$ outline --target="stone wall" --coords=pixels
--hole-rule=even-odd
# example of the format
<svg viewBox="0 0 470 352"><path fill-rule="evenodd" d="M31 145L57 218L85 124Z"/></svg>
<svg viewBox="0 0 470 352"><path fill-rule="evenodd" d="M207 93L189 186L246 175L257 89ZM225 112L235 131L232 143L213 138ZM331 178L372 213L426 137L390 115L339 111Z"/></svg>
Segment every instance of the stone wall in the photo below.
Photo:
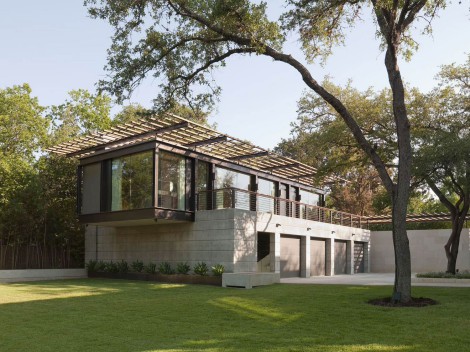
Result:
<svg viewBox="0 0 470 352"><path fill-rule="evenodd" d="M443 229L439 230L412 230L408 231L411 255L411 268L412 272L446 271L447 262L444 250L444 246L450 235L451 229ZM394 272L394 255L391 231L373 231L371 234L371 251L370 255L371 265L371 272ZM457 265L457 268L461 270L470 270L470 229L463 229L461 236Z"/></svg>

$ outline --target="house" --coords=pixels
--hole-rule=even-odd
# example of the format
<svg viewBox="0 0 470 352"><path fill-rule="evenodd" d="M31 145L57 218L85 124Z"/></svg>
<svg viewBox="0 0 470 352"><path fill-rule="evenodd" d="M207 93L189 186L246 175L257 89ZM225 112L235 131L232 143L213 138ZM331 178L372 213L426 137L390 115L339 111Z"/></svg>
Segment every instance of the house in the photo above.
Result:
<svg viewBox="0 0 470 352"><path fill-rule="evenodd" d="M174 265L179 262L205 262L209 265L222 264L228 273L272 273L277 277L349 274L369 271L369 232L362 217L324 208L325 196L323 190L315 187L312 178L316 172L315 168L171 114L158 117L150 117L64 143L50 149L55 153L79 158L78 177L79 198L77 204L79 220L86 225L86 260L121 261L168 262Z"/></svg>

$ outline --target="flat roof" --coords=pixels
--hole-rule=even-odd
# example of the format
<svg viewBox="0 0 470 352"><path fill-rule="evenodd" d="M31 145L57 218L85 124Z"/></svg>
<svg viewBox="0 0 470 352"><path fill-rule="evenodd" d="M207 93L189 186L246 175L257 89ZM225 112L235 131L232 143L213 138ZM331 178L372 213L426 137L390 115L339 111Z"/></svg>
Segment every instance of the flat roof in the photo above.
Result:
<svg viewBox="0 0 470 352"><path fill-rule="evenodd" d="M147 116L128 123L121 124L107 130L83 136L47 149L47 151L62 155L81 158L89 157L98 152L108 151L153 140L162 142L196 151L196 152L267 173L283 178L295 181L313 187L317 187L313 180L313 176L317 173L317 169L311 166L254 145L250 143L222 133L208 127L169 113L158 116Z"/></svg>

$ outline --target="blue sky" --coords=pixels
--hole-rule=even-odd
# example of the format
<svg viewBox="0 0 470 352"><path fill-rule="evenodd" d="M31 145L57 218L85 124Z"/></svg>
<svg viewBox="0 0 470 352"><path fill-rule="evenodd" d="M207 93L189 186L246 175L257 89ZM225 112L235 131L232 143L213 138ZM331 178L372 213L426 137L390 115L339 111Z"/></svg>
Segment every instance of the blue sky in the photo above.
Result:
<svg viewBox="0 0 470 352"><path fill-rule="evenodd" d="M0 36L2 44L2 53L0 57L0 89L16 84L29 83L42 105L61 104L67 97L68 90L83 88L93 91L98 80L105 77L106 50L109 46L112 30L105 22L89 18L81 0L68 0L18 1L4 2L0 15ZM283 138L289 137L290 123L296 119L296 104L305 87L298 73L288 66L265 58L239 57L229 59L225 68L216 72L215 77L223 91L217 110L211 117L211 122L216 122L220 131L251 142L265 148L272 148ZM417 36L420 48L409 63L401 62L400 66L405 81L425 91L431 89L435 84L434 78L441 65L453 62L463 63L470 50L470 14L467 2L461 5L457 2L449 6L434 23L433 36ZM372 86L379 89L387 86L387 80L383 63L383 56L378 47L373 24L365 17L351 32L344 47L337 48L325 66L308 65L314 76L319 82L328 74L335 83L344 84L351 78L357 88L364 89ZM131 101L150 107L158 88L156 82L149 78L133 95ZM286 50L298 58L303 58L295 40L291 39L286 45ZM278 13L280 1L269 1L272 14Z"/></svg>

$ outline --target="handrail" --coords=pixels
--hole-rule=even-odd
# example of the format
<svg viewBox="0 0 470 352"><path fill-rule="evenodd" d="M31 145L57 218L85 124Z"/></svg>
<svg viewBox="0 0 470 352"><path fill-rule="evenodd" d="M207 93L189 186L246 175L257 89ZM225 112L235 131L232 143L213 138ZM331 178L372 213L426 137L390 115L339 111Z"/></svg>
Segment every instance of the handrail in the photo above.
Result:
<svg viewBox="0 0 470 352"><path fill-rule="evenodd" d="M202 191L197 194L197 210L203 210L232 208L263 212L270 212L279 215L341 225L359 228L363 228L368 225L367 218L349 213L335 210L316 205L311 205L297 201L273 196L236 188L222 188L208 191Z"/></svg>

